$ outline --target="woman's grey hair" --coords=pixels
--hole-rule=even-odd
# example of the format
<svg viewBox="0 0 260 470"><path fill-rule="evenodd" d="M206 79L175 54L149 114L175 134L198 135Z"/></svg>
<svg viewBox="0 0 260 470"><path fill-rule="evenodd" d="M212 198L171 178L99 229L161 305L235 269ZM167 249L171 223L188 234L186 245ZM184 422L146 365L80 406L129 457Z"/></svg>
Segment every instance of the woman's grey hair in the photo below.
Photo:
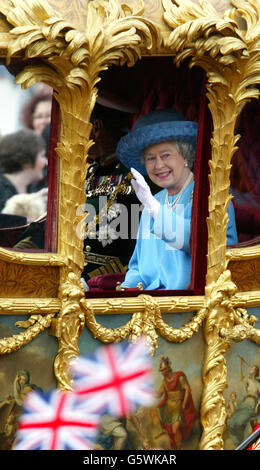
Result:
<svg viewBox="0 0 260 470"><path fill-rule="evenodd" d="M178 151L183 157L187 162L189 168L192 169L194 163L196 150L193 144L187 142L179 141L172 141L170 142L175 144ZM145 165L145 160L144 155L145 149L144 149L141 156L141 163Z"/></svg>
<svg viewBox="0 0 260 470"><path fill-rule="evenodd" d="M190 143L180 141L176 141L174 142L178 151L183 157L187 162L189 168L192 169L194 163L196 150L194 146Z"/></svg>

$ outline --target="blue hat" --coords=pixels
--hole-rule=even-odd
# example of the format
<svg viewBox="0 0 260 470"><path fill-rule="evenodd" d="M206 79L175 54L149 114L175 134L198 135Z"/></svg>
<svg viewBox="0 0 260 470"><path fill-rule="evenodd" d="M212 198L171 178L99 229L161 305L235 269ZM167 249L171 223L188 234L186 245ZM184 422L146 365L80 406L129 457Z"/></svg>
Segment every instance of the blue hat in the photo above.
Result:
<svg viewBox="0 0 260 470"><path fill-rule="evenodd" d="M198 123L191 121L185 121L184 118L180 112L170 109L166 109L162 110L154 110L147 114L140 117L136 122L133 130L121 138L118 143L116 152L119 159L129 170L132 167L141 173L146 175L146 169L140 160L144 149L154 144L170 140L186 142L196 145L197 131Z"/></svg>

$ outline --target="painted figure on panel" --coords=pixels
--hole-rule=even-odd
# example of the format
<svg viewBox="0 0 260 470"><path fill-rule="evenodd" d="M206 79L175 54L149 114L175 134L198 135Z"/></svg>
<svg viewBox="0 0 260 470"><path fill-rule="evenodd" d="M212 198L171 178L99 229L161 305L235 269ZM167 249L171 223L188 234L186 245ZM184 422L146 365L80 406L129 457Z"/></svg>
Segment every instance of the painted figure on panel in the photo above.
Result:
<svg viewBox="0 0 260 470"><path fill-rule="evenodd" d="M246 383L246 393L242 399L238 401L237 405L229 422L229 434L231 439L235 446L237 446L243 442L248 436L252 431L252 430L259 419L260 413L260 390L259 365L254 365L250 367L248 377Z"/></svg>
<svg viewBox="0 0 260 470"><path fill-rule="evenodd" d="M13 444L17 427L18 420L23 402L27 394L31 391L39 388L35 384L31 383L30 373L26 370L19 370L17 373L13 382L11 394L7 395L7 397L0 401L0 450L7 450L11 449Z"/></svg>
<svg viewBox="0 0 260 470"><path fill-rule="evenodd" d="M181 371L174 372L171 367L171 363L168 357L162 356L159 369L163 376L163 382L158 393L161 398L162 398L158 405L158 407L163 427L168 433L171 441L172 448L181 449L182 445L182 441L188 438L191 430L196 421L197 415L194 405L191 390L186 375Z"/></svg>
<svg viewBox="0 0 260 470"><path fill-rule="evenodd" d="M164 378L158 386L157 399L155 403L152 407L140 407L135 414L126 417L123 421L109 416L105 416L101 424L98 438L96 443L95 450L101 450L131 449L142 450L161 449L168 450L175 449L179 450L183 448L183 442L189 438L197 420L197 413L194 405L191 388L184 372L173 370L168 356L162 356L159 365L159 370Z"/></svg>
<svg viewBox="0 0 260 470"><path fill-rule="evenodd" d="M226 411L227 415L227 420L229 421L233 415L234 413L238 402L237 401L237 395L235 391L231 392L228 399Z"/></svg>
<svg viewBox="0 0 260 470"><path fill-rule="evenodd" d="M104 415L100 427L98 437L95 447L95 450L123 450L127 448L128 434L126 428L126 419L121 419L107 415Z"/></svg>

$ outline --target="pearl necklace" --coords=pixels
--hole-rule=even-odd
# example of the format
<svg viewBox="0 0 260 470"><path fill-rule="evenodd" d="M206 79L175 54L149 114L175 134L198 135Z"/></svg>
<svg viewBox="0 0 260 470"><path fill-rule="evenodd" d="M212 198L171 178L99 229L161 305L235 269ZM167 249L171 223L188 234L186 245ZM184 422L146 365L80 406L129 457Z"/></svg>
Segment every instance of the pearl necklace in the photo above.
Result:
<svg viewBox="0 0 260 470"><path fill-rule="evenodd" d="M174 210L179 202L187 186L189 185L193 178L193 173L191 172L185 182L181 190L175 200L171 203L169 202L168 195L168 191L166 190L165 204L172 210Z"/></svg>

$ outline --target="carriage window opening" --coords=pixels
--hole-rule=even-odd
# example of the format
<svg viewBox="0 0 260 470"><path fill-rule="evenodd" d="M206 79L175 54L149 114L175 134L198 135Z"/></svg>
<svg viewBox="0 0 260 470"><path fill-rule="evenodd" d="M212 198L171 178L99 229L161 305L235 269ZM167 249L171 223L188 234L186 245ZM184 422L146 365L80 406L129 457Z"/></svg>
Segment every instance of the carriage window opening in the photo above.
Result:
<svg viewBox="0 0 260 470"><path fill-rule="evenodd" d="M122 110L125 104L137 108L135 112L130 112L130 125L123 130L128 137L151 112L169 110L179 113L195 127L204 126L207 117L201 118L201 98L204 75L200 69L189 70L186 64L177 69L170 58L148 58L142 60L132 68L116 67L104 72L100 85L98 106L103 105ZM174 283L165 284L167 276L167 269L171 269L171 249L177 253L177 246L168 244L169 250L162 255L155 254L158 234L154 232L158 227L151 228L152 219L147 226L144 220L146 216L150 217L146 210L142 212L142 230L146 231L149 224L149 234L153 239L155 253L150 252L150 268L143 273L142 286L147 291L151 291L153 295L170 295L171 290L176 295L203 292L205 283L207 234L206 230L207 202L207 184L208 170L197 163L198 154L191 156L191 152L184 148L181 142L177 142L178 148L174 148L175 153L182 154L182 167L189 173L185 179L188 189L184 206L184 212L189 206L189 229L192 234L187 243L183 229L183 244L189 245L187 251L184 255L186 268L176 268L175 278L179 277L180 283L175 287ZM97 294L107 296L106 289L111 290L112 279L120 281L128 278L129 265L134 265L133 255L136 245L141 240L134 240L131 254L129 252L130 244L127 231L124 226L124 239L119 239L121 226L119 217L118 224L113 220L113 227L105 226L109 239L97 241L97 231L84 240L86 258L84 276L90 287L90 291L85 294L89 297ZM133 167L148 185L152 196L160 199L160 192L167 196L165 189L170 182L168 173L174 170L169 167L162 175L154 170L154 158L156 159L155 168L160 165L165 167L170 166L167 162L168 155L158 152L154 155L147 155L146 150L153 141L147 141L141 159L129 161L135 156L133 152L126 152L124 157L120 151L120 142L117 148L117 160L126 167L126 175ZM192 212L192 197L196 193L196 205L199 200L198 193L201 189L203 193L204 208L197 211L197 221ZM117 295L138 295L137 288L133 284L138 284L138 275L125 291L119 291ZM88 191L86 200L90 202L93 195L93 173L89 173L86 183ZM124 242L128 249L123 251L128 254L128 259L121 261L119 248L114 252L113 248ZM200 267L205 266L193 275L194 263L198 261L198 255L195 256L194 250L202 253L200 245L205 247L200 259ZM199 152L206 154L206 163L210 155L209 148L200 142L198 146ZM104 190L102 183L108 184L105 173L98 177L99 191ZM172 211L174 195L168 193L168 211ZM210 131L208 128L201 141L210 141ZM141 249L146 257L145 251L150 249L145 240ZM181 141L180 136L172 138L167 141ZM148 258L140 261L143 269ZM132 196L138 196L138 191L132 191ZM137 199L135 206L144 202ZM130 227L130 234L137 231ZM202 279L199 283L199 274L202 273ZM145 172L141 171L143 166L147 167ZM165 197L162 204L166 209ZM193 245L192 256L189 248ZM98 226L98 234L103 233ZM185 279L181 279L185 269ZM187 180L192 176L192 182ZM198 213L202 220L198 220ZM124 135L121 140L127 139ZM95 248L92 240L95 239ZM187 160L190 153L190 161ZM162 231L166 227L161 226ZM198 173L197 178L194 171ZM175 228L171 227L173 233Z"/></svg>

